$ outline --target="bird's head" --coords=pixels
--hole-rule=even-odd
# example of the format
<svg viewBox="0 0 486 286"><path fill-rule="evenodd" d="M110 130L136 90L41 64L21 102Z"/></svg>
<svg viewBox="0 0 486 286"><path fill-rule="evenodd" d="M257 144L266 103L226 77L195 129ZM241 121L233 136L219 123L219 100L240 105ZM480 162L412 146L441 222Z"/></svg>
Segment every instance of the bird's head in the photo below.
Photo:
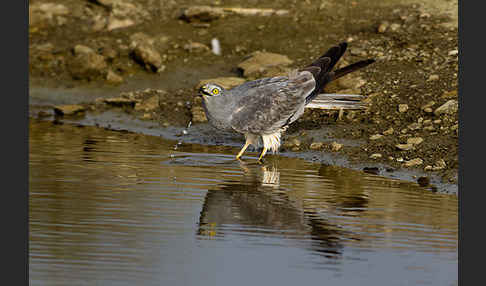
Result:
<svg viewBox="0 0 486 286"><path fill-rule="evenodd" d="M224 89L220 86L216 84L211 83L207 83L200 87L199 91L199 95L205 97L205 96L209 97L216 96L220 96Z"/></svg>

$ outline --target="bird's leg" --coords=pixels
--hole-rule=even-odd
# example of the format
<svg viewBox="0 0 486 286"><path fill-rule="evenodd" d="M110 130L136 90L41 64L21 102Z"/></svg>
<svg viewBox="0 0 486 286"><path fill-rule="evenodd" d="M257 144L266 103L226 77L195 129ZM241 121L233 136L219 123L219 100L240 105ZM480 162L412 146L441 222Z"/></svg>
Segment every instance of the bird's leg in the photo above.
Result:
<svg viewBox="0 0 486 286"><path fill-rule="evenodd" d="M265 147L264 146L261 154L258 160L258 163L261 163L259 164L263 163L262 159L265 155L267 151L267 148Z"/></svg>
<svg viewBox="0 0 486 286"><path fill-rule="evenodd" d="M237 154L236 158L238 161L243 154L250 144L248 141L249 140L247 140L242 148L238 154Z"/></svg>

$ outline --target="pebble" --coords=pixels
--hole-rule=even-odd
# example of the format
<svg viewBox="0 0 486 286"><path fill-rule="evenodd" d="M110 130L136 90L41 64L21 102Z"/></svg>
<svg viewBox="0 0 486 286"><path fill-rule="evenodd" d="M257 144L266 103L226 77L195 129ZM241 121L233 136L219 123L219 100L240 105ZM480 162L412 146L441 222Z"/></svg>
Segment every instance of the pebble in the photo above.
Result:
<svg viewBox="0 0 486 286"><path fill-rule="evenodd" d="M91 48L87 46L81 45L77 44L79 45L74 46L73 51L75 55L83 54L94 53L94 50Z"/></svg>
<svg viewBox="0 0 486 286"><path fill-rule="evenodd" d="M369 139L372 140L378 140L384 137L384 135L378 134L373 134L375 135L371 135Z"/></svg>
<svg viewBox="0 0 486 286"><path fill-rule="evenodd" d="M389 22L385 21L383 22L378 26L377 31L379 33L385 33L389 26L390 25Z"/></svg>
<svg viewBox="0 0 486 286"><path fill-rule="evenodd" d="M416 145L417 145L423 142L424 140L423 138L419 137L411 137L413 138L408 138L407 140L407 144Z"/></svg>
<svg viewBox="0 0 486 286"><path fill-rule="evenodd" d="M410 130L417 130L421 128L422 127L421 124L417 123L413 123L411 124L406 127Z"/></svg>
<svg viewBox="0 0 486 286"><path fill-rule="evenodd" d="M452 50L448 52L448 55L451 56L457 56L458 54L458 50Z"/></svg>
<svg viewBox="0 0 486 286"><path fill-rule="evenodd" d="M293 146L298 147L301 145L301 141L299 139L295 138L291 141L291 142Z"/></svg>
<svg viewBox="0 0 486 286"><path fill-rule="evenodd" d="M238 68L243 71L244 77L249 78L257 78L263 75L269 76L273 76L272 72L277 73L282 72L287 74L286 67L294 62L284 55L266 52L257 51L253 53L248 58L239 64L238 63Z"/></svg>
<svg viewBox="0 0 486 286"><path fill-rule="evenodd" d="M342 147L343 145L336 142L332 142L331 145L331 150L335 152L339 151Z"/></svg>
<svg viewBox="0 0 486 286"><path fill-rule="evenodd" d="M432 76L431 74L427 80L428 81L435 81L439 79L439 75L433 74Z"/></svg>
<svg viewBox="0 0 486 286"><path fill-rule="evenodd" d="M323 142L314 142L310 144L309 149L314 150L318 150L323 149L321 148L325 145L324 144Z"/></svg>
<svg viewBox="0 0 486 286"><path fill-rule="evenodd" d="M425 109L429 109L432 110L431 108L434 104L435 106L435 101L430 101L426 104L421 106L421 109L425 111Z"/></svg>
<svg viewBox="0 0 486 286"><path fill-rule="evenodd" d="M406 167L410 167L417 166L423 164L423 160L420 158L416 158L405 162L404 166Z"/></svg>
<svg viewBox="0 0 486 286"><path fill-rule="evenodd" d="M433 167L433 170L440 170L445 169L447 165L446 164L445 160L441 159L437 160Z"/></svg>
<svg viewBox="0 0 486 286"><path fill-rule="evenodd" d="M119 84L123 82L123 78L122 77L118 75L114 72L110 70L107 73L106 78L107 82L114 84Z"/></svg>
<svg viewBox="0 0 486 286"><path fill-rule="evenodd" d="M399 150L406 151L413 149L413 144L399 144L395 145Z"/></svg>
<svg viewBox="0 0 486 286"><path fill-rule="evenodd" d="M457 98L458 94L458 91L456 90L452 90L450 91L446 91L442 94L441 98L448 99L453 99Z"/></svg>
<svg viewBox="0 0 486 286"><path fill-rule="evenodd" d="M400 29L401 25L397 23L394 23L390 25L390 30L393 31L398 31L396 30Z"/></svg>
<svg viewBox="0 0 486 286"><path fill-rule="evenodd" d="M457 113L458 109L458 101L456 100L450 100L448 101L439 107L434 111L434 114L437 116L444 114L452 114L450 115Z"/></svg>
<svg viewBox="0 0 486 286"><path fill-rule="evenodd" d="M401 113L405 113L408 109L409 108L407 104L399 104L398 107L398 111Z"/></svg>
<svg viewBox="0 0 486 286"><path fill-rule="evenodd" d="M84 112L86 108L80 105L60 105L58 106L54 106L54 112L58 115L73 115Z"/></svg>
<svg viewBox="0 0 486 286"><path fill-rule="evenodd" d="M383 130L383 135L392 135L394 132L394 130L391 126L390 128L384 131Z"/></svg>
<svg viewBox="0 0 486 286"><path fill-rule="evenodd" d="M184 50L186 50L190 52L200 52L209 51L209 47L201 43L197 42L193 42L191 41L183 46Z"/></svg>
<svg viewBox="0 0 486 286"><path fill-rule="evenodd" d="M372 154L368 157L371 159L375 159L382 158L382 154L378 153L373 153L375 154Z"/></svg>

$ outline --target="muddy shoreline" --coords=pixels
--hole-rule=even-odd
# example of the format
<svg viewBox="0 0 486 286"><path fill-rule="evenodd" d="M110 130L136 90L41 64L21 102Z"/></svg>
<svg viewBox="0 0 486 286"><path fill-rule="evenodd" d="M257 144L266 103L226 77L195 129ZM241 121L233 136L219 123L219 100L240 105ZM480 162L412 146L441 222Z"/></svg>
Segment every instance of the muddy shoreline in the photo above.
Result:
<svg viewBox="0 0 486 286"><path fill-rule="evenodd" d="M202 79L236 77L244 81L257 77L281 73L303 66L331 46L343 41L349 41L349 49L342 60L342 65L373 57L378 61L364 70L352 74L329 86L326 92L363 94L370 108L363 111L346 111L341 115L336 111L308 110L285 134L282 155L302 158L376 172L381 175L416 181L421 177L430 178L430 184L453 192L457 191L458 155L457 75L458 71L457 12L449 1L430 1L434 4L421 5L408 1L394 1L384 4L379 1L252 1L242 8L281 9L289 13L268 16L231 14L217 15L218 8L243 6L236 1L167 1L159 4L154 1L106 0L81 1L65 0L52 2L40 0L29 3L29 34L30 116L58 122L70 121L107 127L119 115L124 118L119 128L144 133L136 128L132 130L130 121L147 123L169 139L192 122L196 135L211 134L199 113L200 103L194 92ZM255 74L247 74L237 67L256 50L286 56L291 63L262 70ZM221 138L179 139L184 141L210 145L237 146L242 139L236 135L221 135ZM181 16L187 8L198 4L210 7L204 18L185 18ZM72 116L58 109L61 105L80 105ZM212 53L211 39L218 39L222 48L222 55ZM107 102L108 98L122 98L126 100ZM97 122L89 120L99 115Z"/></svg>

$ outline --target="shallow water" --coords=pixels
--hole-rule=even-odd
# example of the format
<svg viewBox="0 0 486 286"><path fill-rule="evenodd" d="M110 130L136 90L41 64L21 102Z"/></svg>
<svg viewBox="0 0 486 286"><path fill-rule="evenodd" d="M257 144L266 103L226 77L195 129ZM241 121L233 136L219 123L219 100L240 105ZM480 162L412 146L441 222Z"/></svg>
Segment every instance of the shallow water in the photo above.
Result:
<svg viewBox="0 0 486 286"><path fill-rule="evenodd" d="M277 156L269 156L263 166L254 164L257 154L250 152L241 163L232 159L238 148L181 144L154 136L111 131L98 128L31 120L29 140L30 151L29 168L29 273L30 285L294 285L298 284L355 285L458 285L458 196L430 192L413 183L388 179L352 170Z"/></svg>

